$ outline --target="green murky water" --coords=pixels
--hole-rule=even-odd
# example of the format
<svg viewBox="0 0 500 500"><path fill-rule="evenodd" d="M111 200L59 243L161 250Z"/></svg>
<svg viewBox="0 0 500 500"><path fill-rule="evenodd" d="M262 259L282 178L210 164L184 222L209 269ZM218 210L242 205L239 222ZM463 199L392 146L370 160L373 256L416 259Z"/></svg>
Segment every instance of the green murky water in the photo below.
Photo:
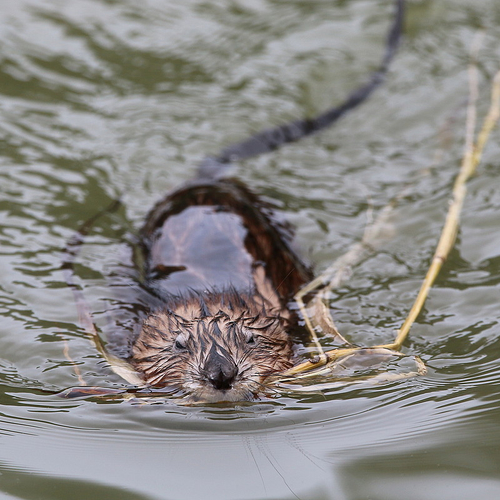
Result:
<svg viewBox="0 0 500 500"><path fill-rule="evenodd" d="M390 1L262 0L143 0L0 0L0 263L0 497L8 499L278 499L391 500L496 499L500 497L500 190L498 185L500 132L495 130L478 175L472 180L457 244L404 348L407 353L420 354L428 367L428 375L379 387L358 387L234 408L181 407L168 402L144 405L120 401L65 401L50 394L79 383L63 352L66 346L88 384L112 386L120 384L79 328L74 302L60 272L61 250L78 225L123 192L124 209L99 220L80 256L77 273L99 324L106 325L114 297L108 281L122 258L124 233L136 230L153 201L191 176L201 158L268 125L315 113L340 100L377 65L392 8ZM325 133L240 165L236 174L256 190L279 201L287 217L297 226L297 242L320 271L361 237L371 207L380 208L409 182L413 187L396 212L395 237L378 254L359 267L350 282L337 293L332 310L343 334L367 344L390 340L411 305L429 263L445 215L449 194L462 151L467 54L476 29L487 28L480 57L481 113L486 109L487 82L500 65L500 4L495 0L412 0L409 6L405 40L386 84L365 106Z"/></svg>

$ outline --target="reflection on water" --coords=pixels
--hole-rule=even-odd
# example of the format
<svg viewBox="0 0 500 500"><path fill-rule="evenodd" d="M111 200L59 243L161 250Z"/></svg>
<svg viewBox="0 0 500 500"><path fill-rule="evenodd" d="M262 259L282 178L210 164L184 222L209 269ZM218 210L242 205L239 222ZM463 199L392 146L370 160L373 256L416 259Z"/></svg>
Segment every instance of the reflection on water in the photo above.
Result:
<svg viewBox="0 0 500 500"><path fill-rule="evenodd" d="M135 231L154 199L191 176L199 159L266 126L313 113L339 100L372 69L380 54L391 9L390 2L252 1L118 2L107 0L4 0L0 8L0 172L1 252L0 309L0 491L15 498L204 498L401 499L469 498L474 494L486 499L499 497L499 334L500 241L497 230L500 195L496 182L500 152L498 130L489 145L479 175L471 181L458 242L404 350L421 356L428 368L427 376L378 386L338 387L323 393L301 394L233 407L188 407L161 400L149 405L136 399L61 400L52 394L78 384L74 367L64 354L65 347L89 385L121 388L123 383L108 368L79 327L73 299L59 270L65 243L80 223L123 193L124 208L98 221L79 258L77 273L100 327L106 330L113 321L128 328L132 311L124 311L109 284L124 259L126 233ZM381 207L411 181L414 187L397 212L396 235L386 248L360 266L349 283L337 292L332 307L339 330L353 341L369 346L392 339L415 296L437 240L462 148L467 53L476 25L488 28L480 55L483 89L500 62L500 6L493 0L441 2L410 1L407 36L385 87L367 104L327 133L243 164L236 174L258 191L279 201L287 217L298 227L297 241L320 270L362 236L370 206ZM445 137L443 157L427 177L416 175L427 166Z"/></svg>

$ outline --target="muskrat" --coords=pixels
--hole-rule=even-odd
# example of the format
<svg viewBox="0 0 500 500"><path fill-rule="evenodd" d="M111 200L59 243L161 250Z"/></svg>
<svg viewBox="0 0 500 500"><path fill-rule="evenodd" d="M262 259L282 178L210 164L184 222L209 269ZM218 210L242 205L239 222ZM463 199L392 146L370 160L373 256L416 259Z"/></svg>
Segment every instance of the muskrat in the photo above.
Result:
<svg viewBox="0 0 500 500"><path fill-rule="evenodd" d="M291 231L283 224L278 224L269 205L261 200L242 184L228 179L195 181L169 195L157 204L149 214L140 234L144 256L147 288L164 302L163 306L147 316L132 347L129 362L144 378L148 385L156 387L173 386L189 392L191 399L208 401L252 399L266 376L291 368L293 354L291 340L287 332L290 326L291 316L287 303L295 291L312 277L310 270L290 247Z"/></svg>
<svg viewBox="0 0 500 500"><path fill-rule="evenodd" d="M240 182L225 177L226 168L231 162L274 150L278 147L324 129L365 100L382 82L401 36L404 0L396 0L396 14L388 35L385 54L379 69L372 74L368 82L352 92L342 104L314 118L297 120L273 129L266 130L203 161L195 179L167 196L150 211L140 232L140 250L142 254L144 286L160 305L147 313L129 350L128 361L146 386L171 390L187 395L188 400L210 402L251 400L262 391L264 378L292 367L294 363L294 351L289 331L297 319L290 309L290 300L302 285L312 278L311 270L291 247L292 233L291 226L278 221L270 204L263 201Z"/></svg>

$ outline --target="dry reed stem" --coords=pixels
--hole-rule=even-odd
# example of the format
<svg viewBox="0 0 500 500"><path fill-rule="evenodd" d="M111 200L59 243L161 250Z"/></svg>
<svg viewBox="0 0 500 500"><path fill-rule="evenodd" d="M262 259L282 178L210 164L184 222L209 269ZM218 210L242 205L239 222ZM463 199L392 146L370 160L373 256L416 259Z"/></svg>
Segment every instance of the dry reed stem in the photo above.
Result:
<svg viewBox="0 0 500 500"><path fill-rule="evenodd" d="M78 379L80 386L86 386L87 384L82 375L78 365L77 364L75 360L71 357L69 348L69 344L67 340L63 340L64 347L63 348L63 353L65 357L71 364L73 368L73 370Z"/></svg>
<svg viewBox="0 0 500 500"><path fill-rule="evenodd" d="M363 349L386 349L390 352L398 353L407 337L411 327L420 313L431 288L435 281L455 242L458 230L460 215L467 190L466 183L475 172L480 161L491 132L500 118L500 71L496 73L492 85L490 107L474 145L474 134L476 123L478 88L478 77L475 56L479 47L479 37L475 40L471 62L468 69L469 77L469 101L467 111L465 149L460 171L454 184L450 205L442 232L431 264L415 301L393 343L366 348L358 347L331 350L326 352L321 352L321 356L297 365L282 374L283 377L294 376L320 368L326 364L352 354ZM300 295L300 299L319 286L318 280L314 280L305 288L305 292ZM301 308L305 312L305 305Z"/></svg>
<svg viewBox="0 0 500 500"><path fill-rule="evenodd" d="M416 300L393 343L383 346L392 349L400 349L407 336L412 325L421 311L430 290L443 264L446 260L455 242L457 235L460 215L467 190L466 183L470 177L474 174L481 159L483 151L492 130L498 121L500 114L500 71L495 75L492 86L490 109L484 121L476 143L468 137L466 139L466 147L460 172L455 182L452 195L453 195L444 226L431 264L420 290ZM477 93L477 71L472 71L471 86L471 101L475 104ZM467 136L474 133L475 111L468 112Z"/></svg>

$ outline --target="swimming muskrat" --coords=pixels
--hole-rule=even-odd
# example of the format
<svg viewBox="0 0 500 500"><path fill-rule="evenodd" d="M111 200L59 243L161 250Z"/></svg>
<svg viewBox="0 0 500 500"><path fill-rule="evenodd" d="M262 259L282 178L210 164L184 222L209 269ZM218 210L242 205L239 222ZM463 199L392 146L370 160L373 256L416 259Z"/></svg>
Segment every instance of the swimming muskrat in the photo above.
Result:
<svg viewBox="0 0 500 500"><path fill-rule="evenodd" d="M400 39L403 19L403 0L396 0L396 14L387 39L386 52L381 65L366 84L355 90L341 105L327 111L315 118L299 120L273 129L266 130L203 161L195 179L167 196L150 211L140 232L140 245L144 267L144 286L162 304L147 313L130 348L128 362L147 386L158 388L164 387L188 395L189 400L210 402L251 400L261 391L264 379L270 375L290 368L294 363L294 353L289 331L295 319L289 308L289 302L300 287L312 278L311 271L291 247L292 232L289 226L278 222L271 207L241 183L224 177L227 166L234 161L271 151L288 142L292 142L325 128L366 99L382 82Z"/></svg>
<svg viewBox="0 0 500 500"><path fill-rule="evenodd" d="M290 246L291 233L287 227L277 223L270 207L240 183L233 180L207 180L194 181L160 201L149 214L140 233L144 255L147 287L165 303L162 307L148 315L132 348L129 362L144 378L148 385L156 387L173 386L189 392L192 399L207 401L252 399L265 376L291 368L293 352L288 330L291 318L287 303L300 286L312 278L311 273Z"/></svg>

